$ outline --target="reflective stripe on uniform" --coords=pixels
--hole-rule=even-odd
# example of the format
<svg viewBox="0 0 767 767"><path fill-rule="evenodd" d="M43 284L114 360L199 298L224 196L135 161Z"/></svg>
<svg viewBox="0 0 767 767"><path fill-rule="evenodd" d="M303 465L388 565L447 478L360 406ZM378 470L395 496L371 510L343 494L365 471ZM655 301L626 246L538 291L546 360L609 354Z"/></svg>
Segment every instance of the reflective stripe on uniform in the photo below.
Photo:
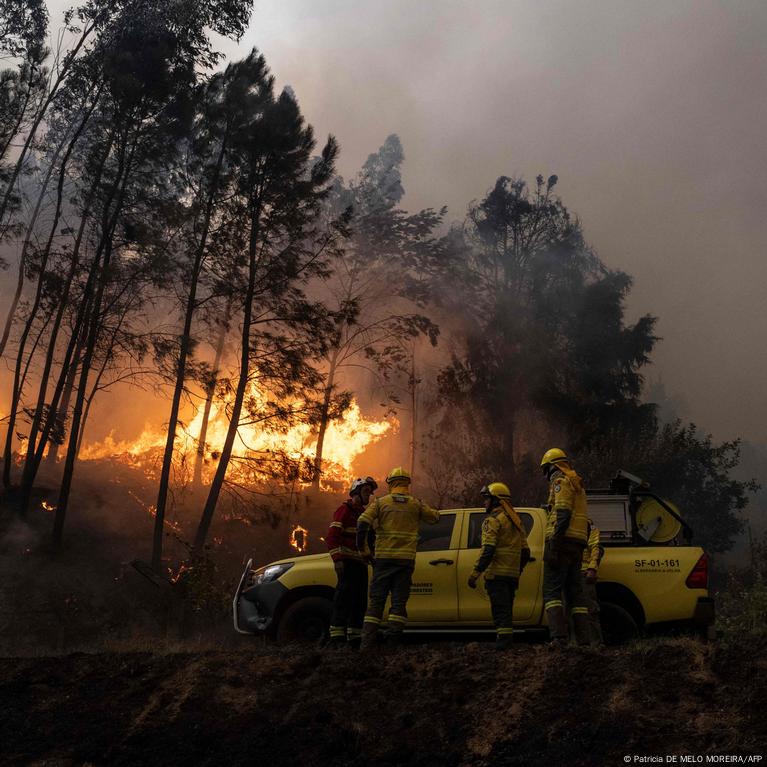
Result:
<svg viewBox="0 0 767 767"><path fill-rule="evenodd" d="M345 636L346 630L344 626L330 626L330 637L341 637Z"/></svg>
<svg viewBox="0 0 767 767"><path fill-rule="evenodd" d="M587 607L573 607L570 611L572 615L581 614L588 614L589 611Z"/></svg>
<svg viewBox="0 0 767 767"><path fill-rule="evenodd" d="M556 607L562 607L563 605L562 600L550 600L545 603L544 608L546 610Z"/></svg>
<svg viewBox="0 0 767 767"><path fill-rule="evenodd" d="M376 557L382 559L401 559L414 560L416 551L421 521L436 523L440 513L407 493L392 492L382 497L374 499L359 518L358 525L367 523L373 527L376 533Z"/></svg>
<svg viewBox="0 0 767 767"><path fill-rule="evenodd" d="M389 613L388 619L390 622L394 622L407 623L407 617Z"/></svg>
<svg viewBox="0 0 767 767"><path fill-rule="evenodd" d="M373 623L377 625L381 623L382 622L381 618L379 618L375 616L370 615L366 615L364 619L364 623Z"/></svg>

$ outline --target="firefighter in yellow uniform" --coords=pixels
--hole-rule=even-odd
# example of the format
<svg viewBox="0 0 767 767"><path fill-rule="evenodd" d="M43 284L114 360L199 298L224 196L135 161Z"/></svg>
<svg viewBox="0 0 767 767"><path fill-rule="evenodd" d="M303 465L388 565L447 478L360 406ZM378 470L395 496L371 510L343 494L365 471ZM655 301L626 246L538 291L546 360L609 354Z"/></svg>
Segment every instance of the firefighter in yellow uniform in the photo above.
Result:
<svg viewBox="0 0 767 767"><path fill-rule="evenodd" d="M598 646L604 645L604 641L600 621L600 610L596 587L599 567L605 550L600 543L600 531L592 521L588 518L588 536L587 545L584 550L581 567L582 586L588 609L591 644Z"/></svg>
<svg viewBox="0 0 767 767"><path fill-rule="evenodd" d="M588 539L588 523L586 493L581 479L571 466L568 457L561 449L553 448L544 453L541 462L542 471L549 481L548 507L549 511L545 537L543 597L550 635L553 642L560 644L566 643L568 638L567 623L564 610L565 603L569 607L576 641L580 645L590 644L589 616L580 573L584 550Z"/></svg>
<svg viewBox="0 0 767 767"><path fill-rule="evenodd" d="M357 548L370 558L369 535L371 528L375 531L375 556L373 574L369 592L368 607L363 626L361 649L367 649L375 643L387 598L391 594L391 605L388 618L388 638L395 641L399 639L407 621L406 605L409 597L421 522L436 523L439 519L439 512L410 494L410 475L400 466L391 471L386 480L389 487L389 493L373 500L359 518L357 525Z"/></svg>
<svg viewBox="0 0 767 767"><path fill-rule="evenodd" d="M503 650L511 646L513 630L513 602L521 573L530 558L530 551L522 522L512 505L508 486L499 482L494 482L482 488L481 494L485 500L485 508L488 515L482 525L482 547L480 555L468 580L469 587L475 589L480 574L484 573L486 591L491 602L491 612L497 635L496 649Z"/></svg>

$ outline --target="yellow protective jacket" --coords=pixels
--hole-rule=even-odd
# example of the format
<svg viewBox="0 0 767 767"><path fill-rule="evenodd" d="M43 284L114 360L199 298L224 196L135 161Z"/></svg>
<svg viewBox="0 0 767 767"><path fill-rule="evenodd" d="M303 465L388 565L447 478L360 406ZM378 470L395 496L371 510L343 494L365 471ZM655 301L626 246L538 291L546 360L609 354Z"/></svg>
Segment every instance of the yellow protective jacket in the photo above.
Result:
<svg viewBox="0 0 767 767"><path fill-rule="evenodd" d="M486 579L490 580L498 576L519 578L521 571L521 559L522 551L529 548L524 528L516 524L512 518L502 507L492 513L488 514L482 525L482 538L481 542L483 552L480 556L475 566L475 572L482 572L485 558L486 547L493 547L492 558L484 571Z"/></svg>
<svg viewBox="0 0 767 767"><path fill-rule="evenodd" d="M573 541L585 546L588 539L588 518L586 492L581 479L573 470L568 468L564 471L555 471L552 475L550 483L548 502L550 510L548 517L546 531L546 541L562 538ZM560 529L560 520L566 520L566 526Z"/></svg>
<svg viewBox="0 0 767 767"><path fill-rule="evenodd" d="M582 572L591 569L598 571L599 566L604 552L604 550L600 543L600 530L589 522L589 535L586 547L584 548L581 568Z"/></svg>
<svg viewBox="0 0 767 767"><path fill-rule="evenodd" d="M402 489L372 500L358 520L358 526L364 523L371 525L376 531L375 555L377 559L401 559L414 560L419 536L419 528L421 521L433 524L439 520L439 512L420 500L410 495Z"/></svg>

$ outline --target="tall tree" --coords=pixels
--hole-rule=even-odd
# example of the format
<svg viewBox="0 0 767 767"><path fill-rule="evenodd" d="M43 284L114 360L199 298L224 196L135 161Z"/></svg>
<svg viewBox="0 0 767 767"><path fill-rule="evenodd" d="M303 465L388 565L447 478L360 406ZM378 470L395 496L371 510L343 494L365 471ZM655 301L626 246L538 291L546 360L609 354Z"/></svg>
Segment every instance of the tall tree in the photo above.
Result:
<svg viewBox="0 0 767 767"><path fill-rule="evenodd" d="M188 287L182 303L183 327L172 355L175 371L175 378L156 505L152 560L153 569L160 571L165 513L182 396L186 385L188 359L193 350L192 327L198 305L198 291L209 254L209 234L221 214L220 207L232 191L237 157L233 156L234 148L252 119L251 108L259 106L260 102L249 97L265 84L271 85L264 58L254 52L244 60L228 66L224 73L215 75L205 87L199 101L194 131L189 144L186 182L193 195L188 217L190 225L178 266L181 285Z"/></svg>
<svg viewBox="0 0 767 767"><path fill-rule="evenodd" d="M646 315L634 325L625 325L624 311L630 280L626 275L608 270L585 243L580 224L553 192L558 178L538 176L532 189L521 179L500 178L484 198L471 206L465 228L452 242L463 258L449 260L452 281L445 301L458 300L478 308L476 314L465 318L465 347L439 375L440 400L447 409L443 427L455 431L458 424L466 434L467 492L481 485L487 472L506 477L519 493L536 494L537 488L526 485L524 471L517 479L515 469L526 453L538 450L535 441L558 435L575 449L595 434L628 417L644 417L639 397L642 383L641 371L656 340L653 334L654 319ZM537 432L529 427L537 422Z"/></svg>
<svg viewBox="0 0 767 767"><path fill-rule="evenodd" d="M325 270L325 253L334 246L337 234L333 227L321 227L321 203L328 193L338 149L334 138L329 138L318 160L310 162L315 142L312 127L305 125L294 97L286 89L275 99L272 79L265 72L247 95L246 111L252 116L231 146L238 162L237 193L231 201L231 214L243 229L245 250L235 285L240 319L239 370L233 385L228 430L194 540L194 554L201 555L232 457L244 408L252 420L264 421L285 412L285 400L317 382L310 363L312 357L322 350L326 325L323 308L308 301L301 285ZM268 401L270 392L276 395L273 402Z"/></svg>
<svg viewBox="0 0 767 767"><path fill-rule="evenodd" d="M398 137L391 134L377 152L370 155L356 179L347 187L337 179L332 200L336 215L347 209L351 214L351 235L345 248L333 259L331 276L323 284L321 294L332 310L333 330L328 340L324 385L319 405L317 446L314 461L312 484L317 490L322 474L325 435L329 425L343 414L350 401L349 392L339 389L339 382L350 385L348 374L356 370L366 370L373 373L392 401L399 402L392 378L410 376L409 365L412 340L425 335L434 346L439 332L437 325L423 312L418 310L423 298L410 292L406 276L407 267L416 254L435 246L435 233L446 211L428 209L409 215L398 206L405 192L400 179L404 154Z"/></svg>
<svg viewBox="0 0 767 767"><path fill-rule="evenodd" d="M239 35L248 19L249 4L241 2L178 2L161 9L149 2L130 4L118 16L106 35L110 45L100 47L105 86L101 107L105 132L113 136L110 159L98 205L97 242L89 282L82 298L90 307L76 396L69 429L68 444L54 526L54 542L60 543L65 519L91 372L104 324L105 303L111 282L119 278L121 259L131 259L130 231L138 228L136 213L154 190L163 185L176 156L179 141L187 129L191 99L200 67L209 66L217 60L206 33L210 28ZM227 29L223 20L229 20L231 26Z"/></svg>

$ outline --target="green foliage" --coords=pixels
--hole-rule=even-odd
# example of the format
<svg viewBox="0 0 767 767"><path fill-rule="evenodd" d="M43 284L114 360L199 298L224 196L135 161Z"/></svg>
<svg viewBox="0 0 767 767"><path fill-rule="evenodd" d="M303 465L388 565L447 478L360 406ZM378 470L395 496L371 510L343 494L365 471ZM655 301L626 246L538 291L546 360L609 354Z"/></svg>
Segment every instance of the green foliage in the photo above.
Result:
<svg viewBox="0 0 767 767"><path fill-rule="evenodd" d="M722 633L725 640L736 640L745 636L767 636L767 582L761 578L750 585L739 587L732 583L728 590L717 593L717 631Z"/></svg>
<svg viewBox="0 0 767 767"><path fill-rule="evenodd" d="M710 435L700 435L694 424L683 424L680 420L664 425L654 415L638 428L622 426L608 431L584 445L577 455L577 466L591 486L605 486L618 468L624 468L648 481L653 491L677 504L695 534L694 542L712 552L724 552L732 546L734 537L744 528L740 512L748 505L749 494L759 489L754 480L739 481L731 477L740 460L740 444L738 440L716 444Z"/></svg>
<svg viewBox="0 0 767 767"><path fill-rule="evenodd" d="M44 53L44 46L48 25L48 13L44 0L0 0L0 54L5 53L11 56L40 61Z"/></svg>
<svg viewBox="0 0 767 767"><path fill-rule="evenodd" d="M580 225L553 191L558 178L538 176L532 189L522 180L501 177L483 200L472 205L465 230L453 234L448 246L453 253L445 262L449 296L478 307L477 317L468 319L463 348L440 373L437 405L443 417L423 447L431 457L424 468L434 485L444 487L454 502L475 503L477 488L496 477L510 483L519 502L538 503L544 490L537 471L537 458L553 443L567 448L588 485L605 487L620 467L649 480L655 491L675 501L696 533L696 541L712 553L728 550L743 526L739 514L758 485L731 477L740 459L739 441L715 444L710 435L699 435L694 425L660 423L653 405L642 402L643 370L658 339L654 334L655 318L645 315L632 325L625 322L625 303L632 285L629 275L606 269L584 241ZM449 456L438 447L443 443L451 445Z"/></svg>
<svg viewBox="0 0 767 767"><path fill-rule="evenodd" d="M725 640L739 641L744 635L752 637L767 637L767 532L755 540L751 539L750 562L746 563L746 567L734 568L727 573L724 587L715 592L717 608L717 628Z"/></svg>
<svg viewBox="0 0 767 767"><path fill-rule="evenodd" d="M634 325L625 325L625 300L631 285L628 275L607 270L585 243L579 223L554 193L557 177L537 177L533 189L524 180L501 177L483 200L472 205L464 232L452 236L449 246L455 254L445 262L449 283L444 292L453 297L456 312L468 304L477 308L476 317L469 317L464 347L439 374L439 401L451 414L443 429L455 435L456 426L466 434L466 470L474 486L480 473L504 477L515 487L516 497L529 498L541 491L517 470L529 449L538 454L541 448L532 441L553 434L567 435L567 443L573 447L641 412L639 397L643 380L640 372L657 340L652 333L655 320L647 315ZM522 425L537 419L537 431L532 434Z"/></svg>

